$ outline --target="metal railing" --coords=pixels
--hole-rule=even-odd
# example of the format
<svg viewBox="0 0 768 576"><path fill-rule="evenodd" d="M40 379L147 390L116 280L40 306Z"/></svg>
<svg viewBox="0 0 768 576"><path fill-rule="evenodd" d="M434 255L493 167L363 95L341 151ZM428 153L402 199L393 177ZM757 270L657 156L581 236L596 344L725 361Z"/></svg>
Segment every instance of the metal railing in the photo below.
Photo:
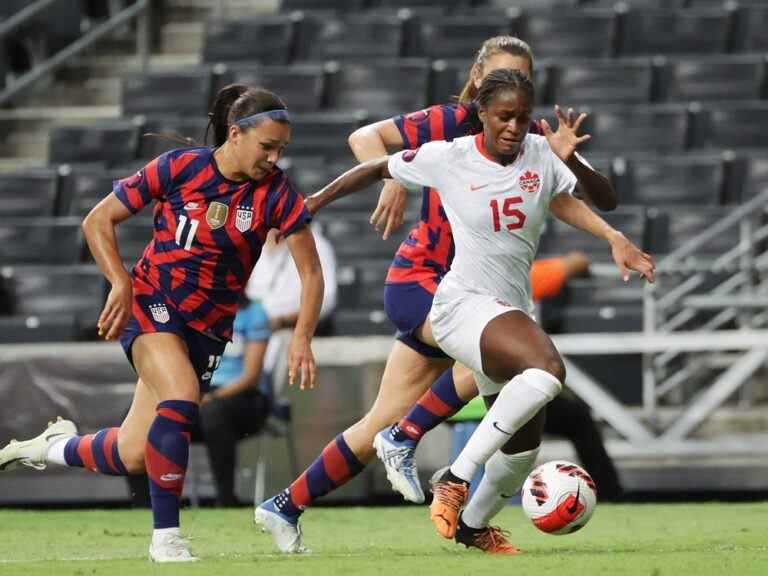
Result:
<svg viewBox="0 0 768 576"><path fill-rule="evenodd" d="M67 46L38 64L28 72L12 80L0 93L0 105L4 105L40 79L53 72L112 32L135 19L137 23L136 42L136 51L139 58L142 71L147 71L151 45L152 15L152 0L137 0L134 4L128 6L93 28ZM41 13L56 0L37 0L0 24L0 40L29 22Z"/></svg>
<svg viewBox="0 0 768 576"><path fill-rule="evenodd" d="M748 202L734 209L712 224L707 230L683 244L657 264L657 284L646 286L644 293L644 334L649 337L678 335L693 339L735 331L747 335L745 345L727 349L716 345L702 352L672 345L667 350L643 353L643 405L646 418L655 422L660 405L681 407L680 418L662 434L662 438L681 440L735 393L739 393L742 406L750 403L749 385L754 375L766 362L768 351L759 340L750 340L749 336L768 327L768 189ZM734 238L734 244L712 256L706 246L729 236Z"/></svg>

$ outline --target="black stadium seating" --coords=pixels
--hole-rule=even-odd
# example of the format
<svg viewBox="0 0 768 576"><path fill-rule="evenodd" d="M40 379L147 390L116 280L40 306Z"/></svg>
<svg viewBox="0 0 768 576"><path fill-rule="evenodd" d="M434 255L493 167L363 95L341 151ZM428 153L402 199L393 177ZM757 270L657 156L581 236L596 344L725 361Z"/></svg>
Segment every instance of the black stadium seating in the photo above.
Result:
<svg viewBox="0 0 768 576"><path fill-rule="evenodd" d="M593 138L580 149L590 163L613 181L621 206L604 217L660 259L725 214L730 204L746 201L768 188L768 4L759 0L623 0L281 0L279 13L206 22L199 67L129 74L122 83L122 118L51 129L48 168L21 169L0 173L0 265L13 302L1 312L15 314L0 321L0 341L45 341L87 337L107 288L88 253L80 225L85 214L111 190L114 179L128 176L150 159L182 143L144 133L176 134L204 144L208 113L215 91L232 82L263 86L281 95L292 112L292 140L281 162L300 193L311 194L356 163L347 143L349 134L364 124L453 99L463 87L477 50L487 37L512 33L530 42L535 55L536 117L553 118L553 104L590 112L584 128ZM343 334L392 334L394 330L383 311L382 284L395 250L417 218L420 195L410 195L405 225L386 243L368 222L382 186L377 185L326 208L317 218L337 251L341 282L337 332ZM599 278L573 283L559 326L563 331L638 330L642 326L639 287ZM551 218L539 244L541 257L583 249L599 264L612 263L606 244ZM121 254L128 265L137 260L152 234L151 209L117 227ZM640 375L638 356L579 360L591 373L608 377L618 369ZM80 35L71 23L81 21L79 2L51 37L47 51L65 36ZM713 258L736 241L726 234L704 249L704 258ZM7 71L20 72L3 53L0 46L0 87ZM88 16L96 21L109 12L106 4ZM23 0L14 0L0 9L3 15Z"/></svg>

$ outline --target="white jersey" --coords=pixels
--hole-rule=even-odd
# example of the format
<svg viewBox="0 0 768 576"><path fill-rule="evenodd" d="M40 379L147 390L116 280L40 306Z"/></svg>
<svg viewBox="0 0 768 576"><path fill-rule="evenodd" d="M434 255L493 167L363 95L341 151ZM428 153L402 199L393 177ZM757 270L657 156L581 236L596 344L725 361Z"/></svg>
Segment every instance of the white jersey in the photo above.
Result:
<svg viewBox="0 0 768 576"><path fill-rule="evenodd" d="M455 245L455 255L447 278L464 286L467 290L496 297L527 311L531 303L530 270L551 201L556 194L573 192L577 178L551 150L545 137L529 133L525 138L518 158L506 167L491 159L484 150L482 134L463 137L448 141L431 141L416 150L407 150L391 156L388 165L390 175L408 188L434 187L438 191L451 226Z"/></svg>

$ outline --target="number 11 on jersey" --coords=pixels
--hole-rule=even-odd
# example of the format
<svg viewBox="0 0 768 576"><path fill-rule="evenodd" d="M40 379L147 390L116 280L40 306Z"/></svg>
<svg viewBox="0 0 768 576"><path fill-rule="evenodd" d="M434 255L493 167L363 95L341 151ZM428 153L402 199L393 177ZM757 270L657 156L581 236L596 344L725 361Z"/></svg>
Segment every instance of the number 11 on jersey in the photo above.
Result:
<svg viewBox="0 0 768 576"><path fill-rule="evenodd" d="M190 226L186 235L186 239L183 244L184 249L188 251L190 250L196 232L199 225L199 220L195 219L189 219ZM176 244L182 247L182 242L184 234L184 229L188 220L187 215L180 215L175 237Z"/></svg>
<svg viewBox="0 0 768 576"><path fill-rule="evenodd" d="M518 196L512 196L504 199L503 205L500 213L498 200L493 198L490 202L494 231L498 232L501 231L501 219L502 215L510 221L505 222L506 228L511 231L522 228L526 219L526 215L519 209L514 206L523 202L523 198Z"/></svg>

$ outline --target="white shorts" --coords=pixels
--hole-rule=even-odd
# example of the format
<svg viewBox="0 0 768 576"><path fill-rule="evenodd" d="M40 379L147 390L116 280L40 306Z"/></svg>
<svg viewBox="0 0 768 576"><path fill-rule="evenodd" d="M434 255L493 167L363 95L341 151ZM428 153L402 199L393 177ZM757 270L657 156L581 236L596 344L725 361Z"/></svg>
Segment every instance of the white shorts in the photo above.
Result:
<svg viewBox="0 0 768 576"><path fill-rule="evenodd" d="M506 382L496 382L483 373L482 359L480 347L481 336L486 326L496 317L507 312L518 310L532 317L533 307L530 301L526 307L513 305L493 296L470 291L457 282L451 280L449 275L440 283L431 308L430 317L433 336L444 352L473 371L481 396L487 396L499 393Z"/></svg>

